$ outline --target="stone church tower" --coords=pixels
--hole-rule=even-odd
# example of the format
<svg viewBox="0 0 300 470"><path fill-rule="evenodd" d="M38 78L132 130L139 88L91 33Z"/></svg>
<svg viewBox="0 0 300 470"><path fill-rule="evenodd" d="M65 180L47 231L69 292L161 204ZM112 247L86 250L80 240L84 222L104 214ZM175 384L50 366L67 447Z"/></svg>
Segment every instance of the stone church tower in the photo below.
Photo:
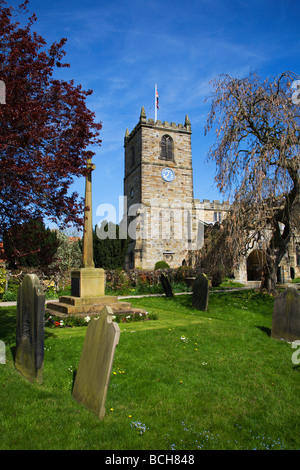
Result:
<svg viewBox="0 0 300 470"><path fill-rule="evenodd" d="M187 263L193 265L195 251L201 249L204 235L204 226L222 222L230 209L229 202L224 202L194 199L191 141L191 125L187 114L184 125L147 119L143 106L139 121L130 134L127 128L124 142L125 152L124 202L123 234L131 237L124 268L154 269L155 263L164 259L172 269ZM255 282L260 279L262 262L264 255L259 246L255 246L240 261L234 272L236 280L243 282ZM295 233L279 269L278 283L300 276L300 234Z"/></svg>
<svg viewBox="0 0 300 470"><path fill-rule="evenodd" d="M127 205L129 235L133 238L130 243L126 263L126 268L134 268L153 269L157 261L165 260L172 267L181 266L197 235L193 235L197 224L195 214L191 144L191 126L187 114L184 125L147 119L143 106L140 116L140 120L130 134L127 129L124 142L125 152L125 165L124 194ZM132 237L135 231L137 237Z"/></svg>

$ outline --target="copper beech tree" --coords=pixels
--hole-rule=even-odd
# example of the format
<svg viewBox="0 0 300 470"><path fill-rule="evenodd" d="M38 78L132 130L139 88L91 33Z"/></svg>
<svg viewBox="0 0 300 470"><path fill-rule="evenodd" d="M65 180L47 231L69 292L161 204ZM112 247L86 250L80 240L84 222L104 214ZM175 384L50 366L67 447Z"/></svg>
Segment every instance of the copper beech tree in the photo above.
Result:
<svg viewBox="0 0 300 470"><path fill-rule="evenodd" d="M240 256L245 255L255 248L261 249L265 254L263 259L261 287L271 291L275 289L278 266L287 252L287 247L295 230L299 230L300 166L299 144L300 130L300 106L292 98L293 77L287 72L273 80L263 80L254 73L243 79L237 79L226 75L220 77L215 81L211 107L206 126L206 132L216 129L216 141L210 150L208 158L216 163L216 181L219 188L233 205L223 227L227 234L226 249L231 251L231 259L237 262Z"/></svg>
<svg viewBox="0 0 300 470"><path fill-rule="evenodd" d="M102 124L95 121L95 114L87 108L86 99L93 91L85 91L73 82L56 78L59 68L70 66L61 62L65 55L64 46L66 39L62 39L48 46L45 40L33 30L37 18L34 14L28 15L28 0L21 4L17 10L7 6L6 1L0 0L0 80L5 83L6 95L4 104L0 104L0 233L16 224L20 224L29 219L49 219L61 225L71 222L81 224L83 217L83 202L75 192L70 193L69 189L75 178L86 174L87 159L96 155L91 149L91 145L100 145L99 132ZM25 27L15 20L16 15L25 15Z"/></svg>

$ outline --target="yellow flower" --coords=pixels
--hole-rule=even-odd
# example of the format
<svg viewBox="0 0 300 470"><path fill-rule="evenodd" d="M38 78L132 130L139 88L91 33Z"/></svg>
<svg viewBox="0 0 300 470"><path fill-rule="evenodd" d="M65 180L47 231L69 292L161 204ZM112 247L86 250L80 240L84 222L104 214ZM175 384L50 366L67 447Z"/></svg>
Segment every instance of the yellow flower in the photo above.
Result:
<svg viewBox="0 0 300 470"><path fill-rule="evenodd" d="M111 413L114 409L112 408L110 409Z"/></svg>
<svg viewBox="0 0 300 470"><path fill-rule="evenodd" d="M128 415L129 418L132 418L132 415Z"/></svg>

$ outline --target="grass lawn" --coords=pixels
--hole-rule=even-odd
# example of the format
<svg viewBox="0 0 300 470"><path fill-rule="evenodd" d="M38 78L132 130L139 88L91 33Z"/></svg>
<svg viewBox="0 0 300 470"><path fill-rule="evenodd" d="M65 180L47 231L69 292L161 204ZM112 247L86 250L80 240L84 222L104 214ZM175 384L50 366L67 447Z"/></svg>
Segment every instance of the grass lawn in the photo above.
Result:
<svg viewBox="0 0 300 470"><path fill-rule="evenodd" d="M293 350L290 344L272 339L270 335L273 304L272 297L250 291L242 292L210 293L208 312L200 312L192 309L190 295L179 296L174 299L156 298L131 299L132 304L158 314L158 320L124 324L120 324L121 336L116 351L106 405L106 416L102 421L76 402L71 395L74 372L78 365L86 329L82 327L45 329L44 381L42 385L28 383L14 368L15 320L16 309L1 307L0 312L0 339L6 343L6 364L0 364L0 406L1 432L0 449L79 449L130 450L259 449L300 449L300 366L292 363Z"/></svg>

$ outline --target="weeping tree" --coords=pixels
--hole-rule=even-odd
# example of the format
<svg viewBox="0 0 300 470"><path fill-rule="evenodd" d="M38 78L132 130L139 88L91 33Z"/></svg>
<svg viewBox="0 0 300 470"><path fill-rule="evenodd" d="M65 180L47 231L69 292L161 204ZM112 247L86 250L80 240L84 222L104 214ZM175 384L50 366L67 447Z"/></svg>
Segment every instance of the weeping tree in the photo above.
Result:
<svg viewBox="0 0 300 470"><path fill-rule="evenodd" d="M204 229L204 235L203 246L196 256L196 264L203 269L206 275L211 279L212 287L219 286L226 277L230 277L232 274L232 269L234 264L233 253L233 241L230 236L230 233L228 229L227 220L225 220L221 225L218 221L214 224L207 224Z"/></svg>
<svg viewBox="0 0 300 470"><path fill-rule="evenodd" d="M261 287L271 291L275 290L278 265L287 252L287 247L295 231L299 230L300 166L299 146L300 126L300 108L292 90L295 84L291 73L285 73L273 80L263 80L254 73L242 79L233 78L227 75L219 77L214 83L214 90L211 97L212 101L205 132L216 130L216 142L210 149L208 158L216 163L216 181L220 191L233 203L229 214L230 220L226 225L227 234L232 243L228 244L233 259L237 260L255 247L265 251Z"/></svg>

